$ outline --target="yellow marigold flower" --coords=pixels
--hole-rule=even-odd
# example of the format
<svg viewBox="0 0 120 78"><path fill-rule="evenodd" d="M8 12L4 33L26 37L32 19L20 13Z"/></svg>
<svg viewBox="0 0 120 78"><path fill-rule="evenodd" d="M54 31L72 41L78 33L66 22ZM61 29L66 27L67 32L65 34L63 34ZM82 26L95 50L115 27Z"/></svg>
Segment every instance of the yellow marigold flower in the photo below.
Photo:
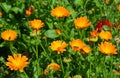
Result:
<svg viewBox="0 0 120 78"><path fill-rule="evenodd" d="M14 41L17 37L17 33L13 30L6 30L2 32L1 35L2 39L3 39L7 41Z"/></svg>
<svg viewBox="0 0 120 78"><path fill-rule="evenodd" d="M61 33L61 31L59 29L55 29L55 31L59 36Z"/></svg>
<svg viewBox="0 0 120 78"><path fill-rule="evenodd" d="M109 2L109 0L105 0L106 4L110 3Z"/></svg>
<svg viewBox="0 0 120 78"><path fill-rule="evenodd" d="M54 51L57 51L58 54L62 53L67 50L65 49L67 46L68 45L64 42L60 40L56 40L58 41L53 41L51 44L50 48Z"/></svg>
<svg viewBox="0 0 120 78"><path fill-rule="evenodd" d="M90 32L90 37L94 38L98 37L98 30L93 30L95 31Z"/></svg>
<svg viewBox="0 0 120 78"><path fill-rule="evenodd" d="M20 55L22 54L15 54L12 56L8 56L8 59L7 57L8 63L7 61L6 66L10 66L8 67L12 70L20 70L18 71L23 72L23 68L27 66L27 64L30 64L26 61L29 59L25 56Z"/></svg>
<svg viewBox="0 0 120 78"><path fill-rule="evenodd" d="M120 11L120 3L117 8L118 8L118 11Z"/></svg>
<svg viewBox="0 0 120 78"><path fill-rule="evenodd" d="M89 20L85 17L79 17L81 18L77 18L74 22L75 26L75 28L83 28L87 27L91 25L91 21L90 23Z"/></svg>
<svg viewBox="0 0 120 78"><path fill-rule="evenodd" d="M51 11L51 15L59 18L61 17L65 17L70 15L70 13L67 9L62 6L59 6L55 8Z"/></svg>
<svg viewBox="0 0 120 78"><path fill-rule="evenodd" d="M0 16L2 16L2 12L0 12Z"/></svg>
<svg viewBox="0 0 120 78"><path fill-rule="evenodd" d="M43 27L44 23L40 20L36 19L33 20L28 22L29 25L33 28L37 30Z"/></svg>
<svg viewBox="0 0 120 78"><path fill-rule="evenodd" d="M73 51L79 51L84 47L86 46L84 42L78 39L74 39L74 40L70 42L70 45Z"/></svg>
<svg viewBox="0 0 120 78"><path fill-rule="evenodd" d="M86 53L90 53L92 49L88 46L85 46L85 48L84 46L82 50Z"/></svg>
<svg viewBox="0 0 120 78"><path fill-rule="evenodd" d="M103 39L107 40L112 39L112 34L108 31L102 31L99 33L99 37L102 39Z"/></svg>
<svg viewBox="0 0 120 78"><path fill-rule="evenodd" d="M117 54L116 50L117 51L116 47L111 43L109 42L104 41L106 42L101 42L101 44L99 44L99 49L98 47L99 51L100 51L104 54Z"/></svg>

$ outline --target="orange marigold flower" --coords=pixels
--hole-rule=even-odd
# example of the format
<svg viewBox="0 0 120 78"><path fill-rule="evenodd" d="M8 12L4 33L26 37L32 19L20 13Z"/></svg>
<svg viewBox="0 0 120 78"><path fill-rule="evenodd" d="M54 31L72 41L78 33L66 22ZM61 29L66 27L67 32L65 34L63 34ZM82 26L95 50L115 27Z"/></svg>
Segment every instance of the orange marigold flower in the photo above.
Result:
<svg viewBox="0 0 120 78"><path fill-rule="evenodd" d="M29 16L33 13L28 10L26 10L26 15Z"/></svg>
<svg viewBox="0 0 120 78"><path fill-rule="evenodd" d="M84 42L78 39L74 39L74 40L70 42L70 45L73 51L79 51L84 47L86 46Z"/></svg>
<svg viewBox="0 0 120 78"><path fill-rule="evenodd" d="M59 71L60 69L60 65L59 65L56 63L50 63L47 67L47 69L52 69L56 71Z"/></svg>
<svg viewBox="0 0 120 78"><path fill-rule="evenodd" d="M68 45L64 42L60 40L56 40L58 41L53 41L51 44L50 48L54 51L57 51L58 54L62 53L67 50L65 49L67 46Z"/></svg>
<svg viewBox="0 0 120 78"><path fill-rule="evenodd" d="M109 2L109 0L105 0L106 4L110 3Z"/></svg>
<svg viewBox="0 0 120 78"><path fill-rule="evenodd" d="M17 33L13 30L6 30L2 32L1 35L2 39L3 39L7 41L14 41L17 37Z"/></svg>
<svg viewBox="0 0 120 78"><path fill-rule="evenodd" d="M99 44L99 49L98 47L99 51L100 51L104 54L117 54L116 50L117 51L116 47L111 43L109 42L104 41L106 42L101 42L101 44Z"/></svg>
<svg viewBox="0 0 120 78"><path fill-rule="evenodd" d="M62 6L59 6L55 8L51 11L51 15L59 18L61 17L65 17L70 15L70 13L67 9Z"/></svg>
<svg viewBox="0 0 120 78"><path fill-rule="evenodd" d="M31 27L37 30L43 27L44 23L40 20L36 19L33 20L28 22Z"/></svg>
<svg viewBox="0 0 120 78"><path fill-rule="evenodd" d="M15 54L12 56L8 56L7 60L9 61L6 63L6 66L10 66L8 67L12 70L20 70L18 71L23 72L23 68L27 66L27 64L30 64L27 62L28 58L27 57L23 55L23 56L20 54Z"/></svg>
<svg viewBox="0 0 120 78"><path fill-rule="evenodd" d="M79 17L81 18L77 18L74 22L75 26L75 28L83 28L87 27L91 25L91 21L90 23L89 20L85 17Z"/></svg>
<svg viewBox="0 0 120 78"><path fill-rule="evenodd" d="M26 15L29 16L31 15L34 10L34 9L31 5L31 8L30 6L28 10L26 10Z"/></svg>
<svg viewBox="0 0 120 78"><path fill-rule="evenodd" d="M90 37L94 38L98 37L98 30L97 29L91 32L90 33Z"/></svg>
<svg viewBox="0 0 120 78"><path fill-rule="evenodd" d="M59 36L61 33L61 31L59 29L55 29L55 31Z"/></svg>
<svg viewBox="0 0 120 78"><path fill-rule="evenodd" d="M108 31L103 31L103 30L99 33L99 37L102 39L103 39L107 40L112 39L112 34Z"/></svg>
<svg viewBox="0 0 120 78"><path fill-rule="evenodd" d="M0 12L0 16L2 16L2 12Z"/></svg>
<svg viewBox="0 0 120 78"><path fill-rule="evenodd" d="M120 10L120 3L117 8L118 10L119 12Z"/></svg>
<svg viewBox="0 0 120 78"><path fill-rule="evenodd" d="M88 46L85 46L85 48L84 46L82 50L86 53L90 53L92 49Z"/></svg>

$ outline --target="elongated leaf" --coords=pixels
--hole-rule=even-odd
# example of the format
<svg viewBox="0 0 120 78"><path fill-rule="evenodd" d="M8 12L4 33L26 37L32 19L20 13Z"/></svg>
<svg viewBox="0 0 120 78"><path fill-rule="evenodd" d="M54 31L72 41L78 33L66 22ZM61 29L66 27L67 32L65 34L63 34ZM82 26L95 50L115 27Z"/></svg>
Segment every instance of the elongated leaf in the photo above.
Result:
<svg viewBox="0 0 120 78"><path fill-rule="evenodd" d="M5 3L2 3L0 4L4 11L7 13L10 11L11 7L12 6Z"/></svg>
<svg viewBox="0 0 120 78"><path fill-rule="evenodd" d="M59 37L58 36L55 31L56 30L51 29L49 31L48 29L45 33L45 36L49 38L53 38L52 39Z"/></svg>

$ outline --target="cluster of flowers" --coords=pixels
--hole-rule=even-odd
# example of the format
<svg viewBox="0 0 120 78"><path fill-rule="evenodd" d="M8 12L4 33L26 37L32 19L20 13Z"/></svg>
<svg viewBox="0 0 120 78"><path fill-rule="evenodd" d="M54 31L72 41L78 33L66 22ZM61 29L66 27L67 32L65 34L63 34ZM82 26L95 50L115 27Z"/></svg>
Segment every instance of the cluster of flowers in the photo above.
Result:
<svg viewBox="0 0 120 78"><path fill-rule="evenodd" d="M97 38L98 36L102 39L106 41L100 43L99 45L98 43L98 50L104 54L117 54L117 50L115 46L116 45L114 45L110 42L107 41L111 39L112 39L112 34L108 31L106 31L102 29L103 25L108 25L106 26L111 27L108 20L103 20L101 21L95 26L96 30L95 30L90 33L90 37L93 38ZM24 67L25 67L29 64L28 59L27 57L23 55L23 56L20 54L15 54L12 56L8 56L8 59L7 57L8 63L7 61L6 66L10 66L8 67L12 70L20 70L20 72L22 72ZM69 44L73 51L77 52L81 52L81 51L85 53L86 54L91 52L92 50L89 46L85 44L82 40L78 39L73 39ZM55 40L57 41L53 41L50 46L51 50L57 52L58 54L62 53L66 51L66 47L69 45L64 41L60 40ZM91 23L87 17L86 16L82 16L74 20L75 28L78 29L82 29L90 26L91 24ZM51 15L59 18L65 17L70 15L72 13L62 6L59 6L57 7L51 11ZM10 30L6 30L1 33L2 40L3 39L7 41L14 41L17 37L18 35L16 31L9 29ZM33 19L35 20L32 20L28 22L29 26L31 26L34 30L38 31L37 30L41 29L44 25L44 24L41 20L37 19ZM45 71L45 73L48 73L49 69L51 69L51 68L55 70L56 71L57 71L61 68L60 67L59 65L55 63L52 63L48 65ZM28 16L32 14L33 10L33 8L31 7L27 10L26 11L26 15ZM56 32L60 33L59 29L58 31L57 29ZM0 16L2 15L0 12Z"/></svg>

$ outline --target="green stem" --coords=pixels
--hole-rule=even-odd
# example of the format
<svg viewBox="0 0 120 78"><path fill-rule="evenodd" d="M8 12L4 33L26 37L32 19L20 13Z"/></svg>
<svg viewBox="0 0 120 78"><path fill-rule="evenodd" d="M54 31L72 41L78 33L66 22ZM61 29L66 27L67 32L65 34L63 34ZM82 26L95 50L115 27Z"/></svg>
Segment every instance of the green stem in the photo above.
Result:
<svg viewBox="0 0 120 78"><path fill-rule="evenodd" d="M64 75L64 69L62 59L60 54L60 59L61 67Z"/></svg>
<svg viewBox="0 0 120 78"><path fill-rule="evenodd" d="M29 78L26 72L24 70L23 72L25 76L25 78Z"/></svg>
<svg viewBox="0 0 120 78"><path fill-rule="evenodd" d="M48 55L46 51L41 42L40 41L40 45L43 50L45 53L46 57L50 60L51 59Z"/></svg>
<svg viewBox="0 0 120 78"><path fill-rule="evenodd" d="M14 50L13 43L11 42L9 42L10 50L13 56L14 53L16 53Z"/></svg>

